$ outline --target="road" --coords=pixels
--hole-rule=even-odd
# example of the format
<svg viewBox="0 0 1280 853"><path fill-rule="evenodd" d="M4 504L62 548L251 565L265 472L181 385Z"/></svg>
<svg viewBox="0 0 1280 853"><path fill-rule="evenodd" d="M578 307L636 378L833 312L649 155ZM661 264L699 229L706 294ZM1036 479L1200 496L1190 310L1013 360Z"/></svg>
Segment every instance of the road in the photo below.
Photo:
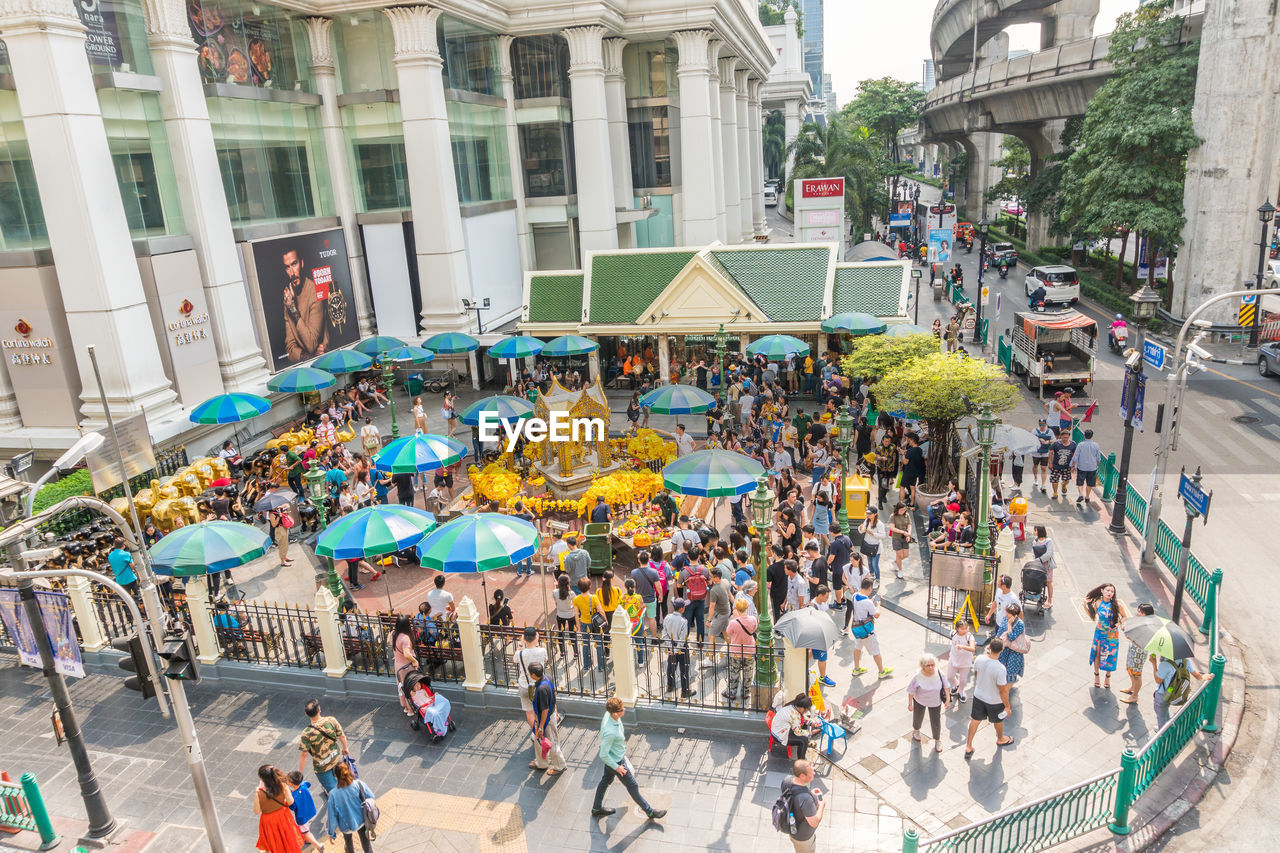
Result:
<svg viewBox="0 0 1280 853"><path fill-rule="evenodd" d="M1176 492L1180 468L1202 469L1205 488L1214 491L1208 523L1195 523L1192 549L1205 564L1225 570L1220 611L1225 626L1246 648L1248 705L1239 740L1225 769L1198 808L1191 810L1161 841L1157 849L1187 851L1272 849L1266 840L1274 829L1272 811L1280 793L1280 775L1270 771L1280 720L1280 692L1275 673L1280 670L1280 644L1276 643L1274 608L1264 605L1277 563L1268 531L1280 529L1280 381L1259 376L1254 367L1214 364L1188 381L1177 449L1171 454L1164 483L1164 520L1181 532L1184 516ZM1122 357L1107 350L1104 336L1097 362L1096 381L1088 397L1099 402L1093 422L1096 438L1105 449L1119 451L1124 430L1118 411L1124 369ZM1135 434L1130 479L1141 492L1149 493L1158 438L1153 429L1157 403L1164 401L1164 375L1148 377L1145 431ZM1002 281L993 271L988 282L1000 306L993 330L1007 330L1027 303L1023 288L1024 267ZM970 254L957 254L970 292L976 294L978 247ZM928 293L926 272L919 324L928 326L939 312ZM1109 328L1111 314L1102 308L1083 300L1077 307ZM923 186L922 198L938 192Z"/></svg>

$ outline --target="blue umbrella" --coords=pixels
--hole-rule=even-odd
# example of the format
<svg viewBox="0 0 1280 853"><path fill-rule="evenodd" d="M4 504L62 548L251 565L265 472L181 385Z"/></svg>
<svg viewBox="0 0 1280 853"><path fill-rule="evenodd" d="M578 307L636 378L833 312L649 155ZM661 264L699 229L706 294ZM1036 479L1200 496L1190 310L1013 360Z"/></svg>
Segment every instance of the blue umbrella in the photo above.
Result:
<svg viewBox="0 0 1280 853"><path fill-rule="evenodd" d="M271 538L251 525L226 521L208 521L175 529L150 548L150 561L153 570L158 574L180 577L203 576L237 567L264 555L272 543Z"/></svg>
<svg viewBox="0 0 1280 853"><path fill-rule="evenodd" d="M706 412L716 400L714 396L693 386L676 384L661 387L642 396L640 400L640 405L660 414L688 414Z"/></svg>
<svg viewBox="0 0 1280 853"><path fill-rule="evenodd" d="M357 352L376 358L388 350L405 345L404 341L391 336L373 336L359 342L354 348Z"/></svg>
<svg viewBox="0 0 1280 853"><path fill-rule="evenodd" d="M321 390L337 384L337 378L332 374L324 370L308 366L302 366L289 369L272 378L268 383L268 389L274 392L291 393L304 393Z"/></svg>
<svg viewBox="0 0 1280 853"><path fill-rule="evenodd" d="M237 392L214 396L194 408L188 417L191 422L199 424L217 424L236 423L254 418L268 411L271 407L270 400L256 395Z"/></svg>
<svg viewBox="0 0 1280 853"><path fill-rule="evenodd" d="M505 567L533 557L538 552L540 537L537 528L528 521L499 513L481 512L459 517L427 535L416 545L421 566L449 573L474 573Z"/></svg>
<svg viewBox="0 0 1280 853"><path fill-rule="evenodd" d="M545 345L540 339L528 336L519 335L504 337L488 349L490 357L501 359L512 359L536 356L541 352Z"/></svg>
<svg viewBox="0 0 1280 853"><path fill-rule="evenodd" d="M427 349L410 345L403 345L385 351L379 357L382 362L422 364L432 361L435 357L435 353Z"/></svg>
<svg viewBox="0 0 1280 853"><path fill-rule="evenodd" d="M788 355L807 355L810 350L809 345L794 336L774 334L763 337L749 344L746 348L746 354L751 355L762 354L771 361L780 361Z"/></svg>
<svg viewBox="0 0 1280 853"><path fill-rule="evenodd" d="M758 479L765 473L762 465L749 457L733 451L714 449L708 449L687 454L666 465L662 470L664 486L680 494L704 497L716 497L740 495L753 491L756 487Z"/></svg>
<svg viewBox="0 0 1280 853"><path fill-rule="evenodd" d="M533 412L533 405L525 400L509 395L496 395L483 398L477 401L463 411L460 416L463 423L469 426L479 426L481 412L490 412L500 420L506 422L524 419L531 416Z"/></svg>
<svg viewBox="0 0 1280 853"><path fill-rule="evenodd" d="M372 366L373 362L371 357L362 353L347 349L343 349L327 353L314 361L311 366L335 374L348 373L366 369Z"/></svg>
<svg viewBox="0 0 1280 853"><path fill-rule="evenodd" d="M434 335L422 341L422 346L439 354L454 354L474 351L479 348L479 343L473 336L455 332L447 332Z"/></svg>
<svg viewBox="0 0 1280 853"><path fill-rule="evenodd" d="M568 334L557 337L546 343L540 354L546 357L566 357L587 354L599 349L599 344L583 336Z"/></svg>

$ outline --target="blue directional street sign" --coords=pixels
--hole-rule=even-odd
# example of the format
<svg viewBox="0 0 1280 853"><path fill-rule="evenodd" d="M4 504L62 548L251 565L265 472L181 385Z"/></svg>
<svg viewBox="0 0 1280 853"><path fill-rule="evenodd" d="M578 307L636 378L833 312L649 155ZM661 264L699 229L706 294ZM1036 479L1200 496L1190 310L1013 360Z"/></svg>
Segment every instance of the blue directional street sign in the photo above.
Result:
<svg viewBox="0 0 1280 853"><path fill-rule="evenodd" d="M1200 484L1186 474L1185 469L1181 472L1178 495L1182 498L1188 509L1203 519L1207 520L1212 492L1206 493Z"/></svg>
<svg viewBox="0 0 1280 853"><path fill-rule="evenodd" d="M1154 340L1144 340L1143 360L1154 369L1163 371L1166 358L1166 349Z"/></svg>

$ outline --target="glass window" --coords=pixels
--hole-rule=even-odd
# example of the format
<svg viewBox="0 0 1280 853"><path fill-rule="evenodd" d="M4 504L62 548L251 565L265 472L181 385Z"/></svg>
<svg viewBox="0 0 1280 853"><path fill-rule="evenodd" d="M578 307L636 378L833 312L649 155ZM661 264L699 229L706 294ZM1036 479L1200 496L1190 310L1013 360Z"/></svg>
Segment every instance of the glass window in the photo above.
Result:
<svg viewBox="0 0 1280 853"><path fill-rule="evenodd" d="M671 156L668 108L664 106L629 108L628 115L633 187L640 188L671 187Z"/></svg>
<svg viewBox="0 0 1280 853"><path fill-rule="evenodd" d="M566 122L540 122L518 126L524 175L526 197L548 197L572 195L575 191L572 152L572 125Z"/></svg>
<svg viewBox="0 0 1280 853"><path fill-rule="evenodd" d="M211 98L208 102L228 207L234 224L247 224L333 215L333 205L316 110L302 105L227 98Z"/></svg>
<svg viewBox="0 0 1280 853"><path fill-rule="evenodd" d="M98 91L99 103L130 232L136 237L184 233L183 218L158 96L154 93L112 89Z"/></svg>
<svg viewBox="0 0 1280 853"><path fill-rule="evenodd" d="M381 10L367 10L360 12L335 16L333 30L339 79L342 93L350 93L398 88L398 80L393 60L394 52L394 37L390 23Z"/></svg>
<svg viewBox="0 0 1280 853"><path fill-rule="evenodd" d="M47 248L49 244L34 171L16 94L10 90L0 90L0 250Z"/></svg>
<svg viewBox="0 0 1280 853"><path fill-rule="evenodd" d="M506 111L504 107L488 106L452 101L447 101L447 111L459 201L464 204L513 199L506 139Z"/></svg>
<svg viewBox="0 0 1280 853"><path fill-rule="evenodd" d="M309 81L309 45L300 14L249 0L188 0L186 5L190 27L198 48L198 59L202 77L207 82L227 83L277 89L306 89Z"/></svg>
<svg viewBox="0 0 1280 853"><path fill-rule="evenodd" d="M439 43L444 62L444 87L497 96L502 96L497 70L496 44L494 36L484 31L471 27L451 18L442 16L438 26Z"/></svg>
<svg viewBox="0 0 1280 853"><path fill-rule="evenodd" d="M664 42L658 41L626 45L623 56L623 65L627 98L667 97L667 75L666 46Z"/></svg>
<svg viewBox="0 0 1280 853"><path fill-rule="evenodd" d="M410 203L400 107L398 103L380 102L376 103L349 105L342 108L344 129L351 145L352 167L356 176L357 208L359 212L410 208Z"/></svg>
<svg viewBox="0 0 1280 853"><path fill-rule="evenodd" d="M549 97L569 97L568 69L569 59L567 42L559 36L546 35L518 38L514 41L512 61L515 93L516 100Z"/></svg>

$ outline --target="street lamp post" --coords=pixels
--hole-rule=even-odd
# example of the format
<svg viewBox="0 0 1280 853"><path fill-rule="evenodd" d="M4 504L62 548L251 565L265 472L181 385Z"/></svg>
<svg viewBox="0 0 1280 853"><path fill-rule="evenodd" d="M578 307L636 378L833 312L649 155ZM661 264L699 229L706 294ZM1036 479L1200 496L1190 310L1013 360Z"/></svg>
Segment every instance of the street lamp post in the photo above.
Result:
<svg viewBox="0 0 1280 853"><path fill-rule="evenodd" d="M774 641L767 572L770 533L774 525L773 511L776 494L769 488L767 477L761 476L757 481L757 489L750 495L753 525L759 538L759 555L756 603L758 613L756 673L757 705L764 708L770 697L764 695L776 685L777 679L776 657L773 653Z"/></svg>
<svg viewBox="0 0 1280 853"><path fill-rule="evenodd" d="M382 359L383 371L383 381L386 386L391 419L391 436L393 440L400 438L394 402L395 371L391 360L384 355Z"/></svg>
<svg viewBox="0 0 1280 853"><path fill-rule="evenodd" d="M1124 535L1126 531L1125 518L1126 514L1128 478L1133 440L1133 420L1138 407L1134 398L1143 372L1144 328L1146 321L1155 315L1156 306L1161 302L1160 295L1146 285L1129 297L1133 305L1133 314L1137 325L1135 343L1127 355L1125 385L1127 389L1128 404L1124 424L1124 433L1111 521L1107 531L1116 535Z"/></svg>
<svg viewBox="0 0 1280 853"><path fill-rule="evenodd" d="M720 324L715 336L715 352L720 374L718 397L718 408L722 415L725 413L726 397L726 382L725 361L727 350L727 336L723 323Z"/></svg>
<svg viewBox="0 0 1280 853"><path fill-rule="evenodd" d="M326 528L325 491L325 474L321 472L318 465L312 465L304 476L304 482L310 502L317 513L321 532ZM327 586L336 600L341 601L344 593L341 581L337 574L335 564L332 558L326 558L327 564Z"/></svg>
<svg viewBox="0 0 1280 853"><path fill-rule="evenodd" d="M911 269L911 275L914 285L914 311L913 322L918 326L919 320L920 289L922 277L922 271L914 268Z"/></svg>
<svg viewBox="0 0 1280 853"><path fill-rule="evenodd" d="M998 421L994 418L989 404L983 404L976 419L977 427L977 439L982 451L981 456L981 469L979 473L979 489L974 547L976 553L986 556L990 553L989 511L990 505L990 456L994 440L995 428Z"/></svg>
<svg viewBox="0 0 1280 853"><path fill-rule="evenodd" d="M837 442L840 452L840 479L838 486L842 493L846 489L849 472L849 451L852 444L855 421L849 406L841 408L835 419L835 424L838 430ZM847 500L840 500L840 508L835 516L842 530L846 535L849 531L849 522L846 508ZM819 535L823 535L824 531L815 531Z"/></svg>
<svg viewBox="0 0 1280 853"><path fill-rule="evenodd" d="M985 215L980 221L978 225L980 237L980 249L979 268L977 280L975 327L973 339L974 344L981 342L985 348L985 338L981 333L983 308L982 290L985 279L985 269L984 262L986 245L990 223Z"/></svg>
<svg viewBox="0 0 1280 853"><path fill-rule="evenodd" d="M1267 237L1268 225L1274 217L1276 209L1267 199L1257 210L1261 226L1258 261L1255 283L1255 291L1261 291L1263 287L1263 280L1268 247ZM1255 306L1254 319L1250 330L1249 345L1253 349L1259 346L1262 315L1261 295L1259 295Z"/></svg>

